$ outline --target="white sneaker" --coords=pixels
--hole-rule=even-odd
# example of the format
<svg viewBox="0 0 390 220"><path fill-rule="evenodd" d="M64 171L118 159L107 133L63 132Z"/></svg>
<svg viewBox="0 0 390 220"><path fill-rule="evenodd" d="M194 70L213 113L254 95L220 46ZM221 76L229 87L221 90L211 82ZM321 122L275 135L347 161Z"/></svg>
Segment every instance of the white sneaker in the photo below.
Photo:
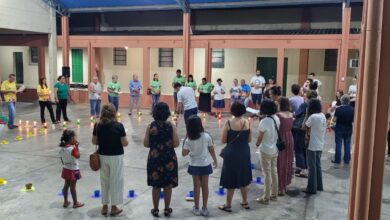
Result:
<svg viewBox="0 0 390 220"><path fill-rule="evenodd" d="M201 215L204 216L208 216L209 214L209 212L207 208L202 208L201 211Z"/></svg>
<svg viewBox="0 0 390 220"><path fill-rule="evenodd" d="M194 207L193 206L192 213L196 216L200 216L201 214L200 210Z"/></svg>

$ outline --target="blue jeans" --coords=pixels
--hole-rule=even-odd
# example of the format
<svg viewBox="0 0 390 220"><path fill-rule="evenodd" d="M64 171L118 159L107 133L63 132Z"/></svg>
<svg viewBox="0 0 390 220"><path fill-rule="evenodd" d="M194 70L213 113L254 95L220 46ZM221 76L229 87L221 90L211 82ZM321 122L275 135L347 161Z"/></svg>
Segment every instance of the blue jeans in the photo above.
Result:
<svg viewBox="0 0 390 220"><path fill-rule="evenodd" d="M184 117L185 123L187 126L188 118L192 115L196 115L198 112L198 108L191 108L193 109L185 110L184 113Z"/></svg>
<svg viewBox="0 0 390 220"><path fill-rule="evenodd" d="M100 115L100 111L101 101L100 99L96 99L94 100L90 99L90 110L91 116L98 116Z"/></svg>
<svg viewBox="0 0 390 220"><path fill-rule="evenodd" d="M336 147L335 158L334 162L336 163L340 163L341 161L341 154L343 142L344 142L344 163L347 164L350 162L351 155L350 152L351 144L351 140L352 132L346 131L336 131L335 134L335 141Z"/></svg>
<svg viewBox="0 0 390 220"><path fill-rule="evenodd" d="M16 112L15 107L15 102L9 102L7 103L9 114L9 119L8 126L12 126L14 125L14 121Z"/></svg>
<svg viewBox="0 0 390 220"><path fill-rule="evenodd" d="M323 191L322 173L321 162L321 157L322 151L315 151L307 150L307 160L309 173L308 178L307 191L310 193L314 194L318 191L316 190Z"/></svg>
<svg viewBox="0 0 390 220"><path fill-rule="evenodd" d="M153 94L151 95L152 97L152 111L154 107L159 101L160 95L161 94Z"/></svg>
<svg viewBox="0 0 390 220"><path fill-rule="evenodd" d="M116 109L116 111L118 111L119 103L119 97L111 96L109 94L108 99L110 104L111 103Z"/></svg>

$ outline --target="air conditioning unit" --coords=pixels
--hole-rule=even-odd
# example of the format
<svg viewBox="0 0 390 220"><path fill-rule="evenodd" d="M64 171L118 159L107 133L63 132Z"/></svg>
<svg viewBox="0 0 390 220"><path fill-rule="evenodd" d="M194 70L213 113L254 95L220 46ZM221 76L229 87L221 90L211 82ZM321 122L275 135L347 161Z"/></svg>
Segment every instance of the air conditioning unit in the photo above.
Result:
<svg viewBox="0 0 390 220"><path fill-rule="evenodd" d="M358 68L359 66L359 59L350 59L349 62L349 68Z"/></svg>

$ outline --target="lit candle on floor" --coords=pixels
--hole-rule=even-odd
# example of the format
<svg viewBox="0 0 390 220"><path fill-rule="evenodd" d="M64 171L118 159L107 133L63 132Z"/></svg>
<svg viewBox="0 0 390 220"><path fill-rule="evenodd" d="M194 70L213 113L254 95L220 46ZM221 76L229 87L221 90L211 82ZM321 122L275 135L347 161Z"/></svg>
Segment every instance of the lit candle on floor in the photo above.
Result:
<svg viewBox="0 0 390 220"><path fill-rule="evenodd" d="M36 128L37 126L37 122L35 120L33 123L33 127Z"/></svg>
<svg viewBox="0 0 390 220"><path fill-rule="evenodd" d="M121 115L118 111L117 116L119 119L121 116Z"/></svg>
<svg viewBox="0 0 390 220"><path fill-rule="evenodd" d="M94 121L94 117L92 115L90 118L90 122L93 123Z"/></svg>
<svg viewBox="0 0 390 220"><path fill-rule="evenodd" d="M43 125L43 126L46 130L47 127L47 125L46 121Z"/></svg>
<svg viewBox="0 0 390 220"><path fill-rule="evenodd" d="M30 126L29 125L29 121L27 119L26 123L26 127Z"/></svg>
<svg viewBox="0 0 390 220"><path fill-rule="evenodd" d="M19 126L23 125L22 124L22 120L19 120Z"/></svg>
<svg viewBox="0 0 390 220"><path fill-rule="evenodd" d="M76 125L80 125L80 119L77 119L76 123L78 124Z"/></svg>

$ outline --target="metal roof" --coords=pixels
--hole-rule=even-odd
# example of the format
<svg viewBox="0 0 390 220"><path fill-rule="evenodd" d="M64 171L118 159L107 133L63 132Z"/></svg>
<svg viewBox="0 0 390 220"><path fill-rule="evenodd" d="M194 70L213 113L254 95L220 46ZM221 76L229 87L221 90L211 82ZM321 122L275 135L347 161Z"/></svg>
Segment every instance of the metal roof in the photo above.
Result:
<svg viewBox="0 0 390 220"><path fill-rule="evenodd" d="M363 2L363 0L42 0L46 2L51 2L52 5L60 6L70 13L104 12L125 11L135 11L158 10L181 10L187 12L193 9L207 9L230 8L266 7L277 7L292 6L307 5L330 4L340 4L344 2L359 3Z"/></svg>

